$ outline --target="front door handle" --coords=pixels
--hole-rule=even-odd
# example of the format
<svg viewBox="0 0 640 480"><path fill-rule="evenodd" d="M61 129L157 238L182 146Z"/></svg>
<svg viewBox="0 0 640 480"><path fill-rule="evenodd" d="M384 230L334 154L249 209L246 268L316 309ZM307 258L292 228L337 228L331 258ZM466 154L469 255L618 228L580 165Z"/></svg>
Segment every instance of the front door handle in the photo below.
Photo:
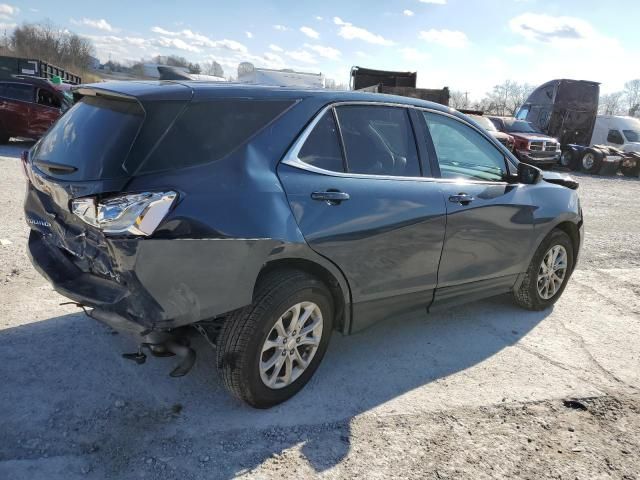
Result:
<svg viewBox="0 0 640 480"><path fill-rule="evenodd" d="M449 199L450 202L459 204L465 206L472 202L474 199L474 197L465 193L461 193L459 194L450 196Z"/></svg>
<svg viewBox="0 0 640 480"><path fill-rule="evenodd" d="M350 196L348 193L334 190L327 190L329 191L317 192L313 192L311 195L311 199L319 201L325 201L331 205L337 205L344 201L349 200Z"/></svg>

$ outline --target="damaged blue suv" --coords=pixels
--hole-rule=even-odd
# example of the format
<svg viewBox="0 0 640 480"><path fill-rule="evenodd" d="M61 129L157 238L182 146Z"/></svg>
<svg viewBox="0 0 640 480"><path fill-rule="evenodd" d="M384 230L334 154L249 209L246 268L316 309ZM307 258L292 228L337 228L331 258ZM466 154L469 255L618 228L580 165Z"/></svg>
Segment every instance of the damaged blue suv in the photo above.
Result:
<svg viewBox="0 0 640 480"><path fill-rule="evenodd" d="M22 159L29 182L24 211L31 230L28 249L32 262L57 291L85 309L88 315L117 329L131 332L139 339L140 351L125 356L142 364L148 355L177 355L181 360L171 375L185 375L196 359L183 328L192 325L217 346L217 364L223 383L234 395L255 407L266 408L288 399L304 386L320 364L333 330L349 335L398 312L432 309L510 292L519 306L536 311L550 306L560 297L576 264L583 234L582 216L575 183L569 177L523 164L475 123L452 109L415 99L375 94L171 81L102 83L77 89L78 101Z"/></svg>

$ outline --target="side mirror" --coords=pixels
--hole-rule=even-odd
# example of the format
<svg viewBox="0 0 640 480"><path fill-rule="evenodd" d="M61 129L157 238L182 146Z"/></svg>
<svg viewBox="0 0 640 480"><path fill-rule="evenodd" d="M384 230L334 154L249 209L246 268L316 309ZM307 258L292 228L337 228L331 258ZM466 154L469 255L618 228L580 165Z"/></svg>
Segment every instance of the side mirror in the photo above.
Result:
<svg viewBox="0 0 640 480"><path fill-rule="evenodd" d="M518 165L517 172L518 183L525 184L535 184L539 182L542 177L542 173L540 169L528 164L520 162Z"/></svg>

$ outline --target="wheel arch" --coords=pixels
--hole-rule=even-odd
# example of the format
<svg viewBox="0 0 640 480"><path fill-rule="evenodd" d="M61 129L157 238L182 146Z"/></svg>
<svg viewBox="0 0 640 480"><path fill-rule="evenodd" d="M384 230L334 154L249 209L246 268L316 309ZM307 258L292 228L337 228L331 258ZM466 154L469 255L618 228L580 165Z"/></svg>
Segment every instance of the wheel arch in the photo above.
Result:
<svg viewBox="0 0 640 480"><path fill-rule="evenodd" d="M348 334L350 326L351 316L351 312L350 289L346 280L339 271L332 272L329 268L315 261L304 258L292 258L280 258L271 260L264 264L256 279L254 287L254 292L259 284L266 275L276 270L283 269L293 269L303 271L311 274L321 280L328 288L334 300L334 328L344 334Z"/></svg>
<svg viewBox="0 0 640 480"><path fill-rule="evenodd" d="M571 221L564 221L553 227L549 233L549 234L554 230L559 230L564 232L568 235L571 240L573 249L573 268L575 268L577 262L580 246L580 239L579 226Z"/></svg>

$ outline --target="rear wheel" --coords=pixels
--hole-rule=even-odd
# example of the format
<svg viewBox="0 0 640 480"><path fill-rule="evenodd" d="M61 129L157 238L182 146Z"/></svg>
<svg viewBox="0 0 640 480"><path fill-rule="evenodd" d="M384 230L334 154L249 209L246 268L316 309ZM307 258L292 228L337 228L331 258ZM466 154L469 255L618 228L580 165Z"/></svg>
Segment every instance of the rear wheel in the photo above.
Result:
<svg viewBox="0 0 640 480"><path fill-rule="evenodd" d="M309 380L319 365L328 345L333 325L333 299L327 288L320 280L303 272L292 270L284 270L269 274L261 280L252 305L231 314L225 321L218 341L217 362L225 387L236 397L257 408L268 408L284 401L296 394Z"/></svg>
<svg viewBox="0 0 640 480"><path fill-rule="evenodd" d="M571 170L577 170L579 166L578 153L571 150L565 150L562 154L560 159L560 163L562 166Z"/></svg>
<svg viewBox="0 0 640 480"><path fill-rule="evenodd" d="M555 229L543 241L534 255L519 289L514 294L516 303L525 309L537 311L542 310L554 304L562 294L573 269L573 245L571 239L564 231Z"/></svg>
<svg viewBox="0 0 640 480"><path fill-rule="evenodd" d="M591 149L587 149L582 157L581 162L581 167L584 172L592 174L598 174L602 166L603 158L603 154L599 150Z"/></svg>

